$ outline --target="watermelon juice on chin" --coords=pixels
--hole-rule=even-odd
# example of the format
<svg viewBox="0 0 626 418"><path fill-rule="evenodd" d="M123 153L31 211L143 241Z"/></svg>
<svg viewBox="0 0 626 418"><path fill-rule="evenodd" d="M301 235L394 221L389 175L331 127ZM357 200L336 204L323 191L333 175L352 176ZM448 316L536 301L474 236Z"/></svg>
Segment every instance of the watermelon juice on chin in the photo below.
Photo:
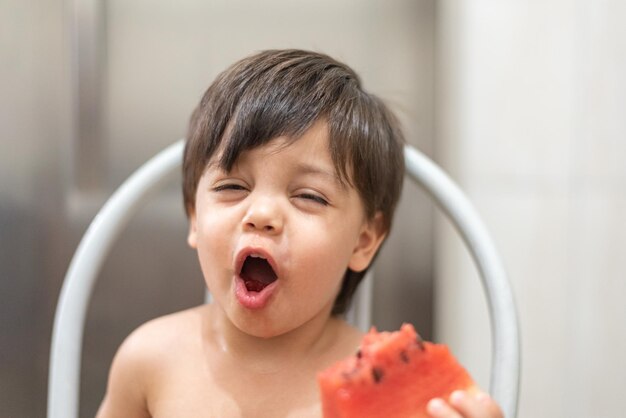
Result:
<svg viewBox="0 0 626 418"><path fill-rule="evenodd" d="M477 390L475 383L469 374L457 361L450 352L448 346L422 341L411 324L403 324L400 330L395 332L378 332L373 328L364 337L358 353L335 364L318 374L318 384L320 388L323 414L324 418L425 418L430 416L426 413L426 405L433 398L446 398L455 390Z"/></svg>

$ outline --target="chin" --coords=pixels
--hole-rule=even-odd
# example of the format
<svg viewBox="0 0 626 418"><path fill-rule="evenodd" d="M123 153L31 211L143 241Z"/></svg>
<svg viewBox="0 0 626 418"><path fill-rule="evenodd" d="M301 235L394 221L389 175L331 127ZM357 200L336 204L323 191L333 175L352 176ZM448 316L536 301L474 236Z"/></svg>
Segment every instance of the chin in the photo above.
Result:
<svg viewBox="0 0 626 418"><path fill-rule="evenodd" d="M241 312L231 316L231 321L241 332L254 337L264 339L268 339L276 337L286 333L295 328L284 324L279 324L281 322L259 312L254 312L251 316L249 312Z"/></svg>

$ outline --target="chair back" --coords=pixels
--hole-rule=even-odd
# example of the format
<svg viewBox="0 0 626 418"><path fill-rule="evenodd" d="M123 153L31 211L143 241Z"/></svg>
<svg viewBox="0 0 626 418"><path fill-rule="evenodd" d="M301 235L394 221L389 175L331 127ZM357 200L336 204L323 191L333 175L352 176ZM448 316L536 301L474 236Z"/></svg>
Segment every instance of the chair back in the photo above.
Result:
<svg viewBox="0 0 626 418"><path fill-rule="evenodd" d="M98 274L113 244L132 217L171 174L180 168L185 140L180 140L159 153L134 172L114 193L95 217L83 237L73 257L63 283L54 319L49 369L47 418L78 418L81 351L87 306ZM413 147L405 146L406 173L425 190L453 223L467 246L479 271L489 308L493 350L491 363L490 392L502 408L506 417L515 418L517 413L520 366L520 350L518 322L512 291L499 256L483 223L468 199L453 181L433 162ZM371 322L372 278L368 276L357 294L355 302L347 317L360 329L367 329Z"/></svg>

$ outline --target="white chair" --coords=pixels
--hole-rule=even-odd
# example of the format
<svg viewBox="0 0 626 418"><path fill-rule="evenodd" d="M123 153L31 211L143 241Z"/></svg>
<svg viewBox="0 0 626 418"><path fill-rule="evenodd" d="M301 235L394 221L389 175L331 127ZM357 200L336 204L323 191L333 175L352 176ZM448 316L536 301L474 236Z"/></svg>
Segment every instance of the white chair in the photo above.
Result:
<svg viewBox="0 0 626 418"><path fill-rule="evenodd" d="M94 219L82 239L72 260L65 278L57 306L53 328L49 370L48 403L47 418L78 418L79 386L82 342L87 306L100 269L114 242L129 220L163 182L167 175L180 168L184 141L180 140L162 151L142 166L124 182L105 204ZM501 406L507 418L516 418L519 391L520 347L517 315L513 295L502 264L495 248L482 222L473 207L463 193L438 166L414 148L407 146L405 150L405 158L408 175L426 190L454 224L465 242L478 268L488 303L492 335L492 354L490 384L490 392ZM364 288L356 302L361 328L369 326L370 293Z"/></svg>

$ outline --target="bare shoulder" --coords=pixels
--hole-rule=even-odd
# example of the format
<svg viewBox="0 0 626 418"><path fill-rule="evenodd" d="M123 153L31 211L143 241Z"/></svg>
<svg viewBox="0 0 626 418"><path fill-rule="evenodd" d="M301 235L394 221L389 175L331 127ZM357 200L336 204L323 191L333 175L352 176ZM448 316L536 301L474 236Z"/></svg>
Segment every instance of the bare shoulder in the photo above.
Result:
<svg viewBox="0 0 626 418"><path fill-rule="evenodd" d="M180 355L182 351L188 350L194 339L192 332L200 327L202 307L197 307L151 320L137 328L123 341L116 354L111 365L105 398L98 413L98 418L125 416L126 417L149 417L148 404L148 398L159 375L160 371Z"/></svg>
<svg viewBox="0 0 626 418"><path fill-rule="evenodd" d="M346 322L345 320L341 319L335 319L337 328L339 332L343 337L342 339L351 344L355 343L359 344L364 334L362 331Z"/></svg>
<svg viewBox="0 0 626 418"><path fill-rule="evenodd" d="M115 357L112 368L117 365L134 368L138 372L149 377L150 372L155 364L162 365L168 357L180 355L180 350L185 350L196 338L198 329L201 325L201 313L203 306L190 309L167 315L148 321L133 331L122 343Z"/></svg>
<svg viewBox="0 0 626 418"><path fill-rule="evenodd" d="M201 325L202 317L205 306L197 307L163 316L149 321L139 327L128 336L122 345L122 348L127 345L130 352L139 349L145 354L162 354L165 352L170 352L173 347L181 347L181 344L193 338L194 334Z"/></svg>
<svg viewBox="0 0 626 418"><path fill-rule="evenodd" d="M333 336L332 340L333 350L333 356L337 359L343 358L356 353L362 340L364 333L341 319L337 318L332 318Z"/></svg>

